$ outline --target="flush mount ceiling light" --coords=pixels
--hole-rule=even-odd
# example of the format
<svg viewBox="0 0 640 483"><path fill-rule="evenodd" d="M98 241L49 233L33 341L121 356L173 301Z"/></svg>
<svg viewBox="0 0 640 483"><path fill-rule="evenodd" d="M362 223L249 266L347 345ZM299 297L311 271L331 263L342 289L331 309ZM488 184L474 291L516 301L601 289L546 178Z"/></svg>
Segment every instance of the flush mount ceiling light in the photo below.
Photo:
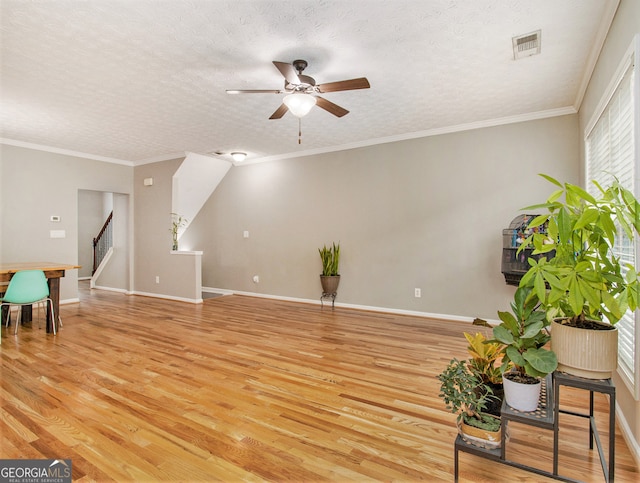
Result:
<svg viewBox="0 0 640 483"><path fill-rule="evenodd" d="M315 96L303 93L294 93L296 94L291 94L284 97L283 102L294 116L299 118L303 117L309 113L311 109L315 106L317 101Z"/></svg>
<svg viewBox="0 0 640 483"><path fill-rule="evenodd" d="M245 160L247 155L246 153L242 152L232 152L231 155L234 161L239 162L241 162Z"/></svg>

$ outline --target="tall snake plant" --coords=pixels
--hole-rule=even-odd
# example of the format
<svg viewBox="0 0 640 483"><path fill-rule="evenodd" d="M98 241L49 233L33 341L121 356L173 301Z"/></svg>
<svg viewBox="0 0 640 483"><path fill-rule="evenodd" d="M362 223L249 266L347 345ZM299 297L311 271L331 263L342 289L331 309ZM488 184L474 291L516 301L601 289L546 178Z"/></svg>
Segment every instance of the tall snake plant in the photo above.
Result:
<svg viewBox="0 0 640 483"><path fill-rule="evenodd" d="M324 246L318 249L320 254L321 259L323 268L322 275L325 276L334 276L339 275L339 273L340 243L336 244L335 241L330 247Z"/></svg>

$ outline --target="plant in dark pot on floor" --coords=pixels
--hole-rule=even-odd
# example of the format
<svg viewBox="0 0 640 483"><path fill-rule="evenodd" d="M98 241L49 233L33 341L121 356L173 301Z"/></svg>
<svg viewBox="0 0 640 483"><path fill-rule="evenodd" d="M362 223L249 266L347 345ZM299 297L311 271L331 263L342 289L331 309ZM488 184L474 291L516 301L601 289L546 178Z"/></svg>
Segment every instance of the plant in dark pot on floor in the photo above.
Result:
<svg viewBox="0 0 640 483"><path fill-rule="evenodd" d="M320 276L322 286L323 294L334 295L335 297L340 280L339 268L340 256L340 244L335 243L328 247L325 245L319 249L318 248L322 264L322 273Z"/></svg>
<svg viewBox="0 0 640 483"><path fill-rule="evenodd" d="M445 370L437 376L441 384L439 396L443 399L448 410L457 415L457 421L458 431L461 437L470 443L487 448L495 448L500 446L501 436L501 422L499 418L486 413L487 403L494 397L490 388L482 383L481 379L469 369L468 361L452 359Z"/></svg>
<svg viewBox="0 0 640 483"><path fill-rule="evenodd" d="M534 247L533 255L543 255L539 260L529 259L530 268L520 281L520 286L527 286L535 292L551 320L551 345L558 358L558 369L578 376L595 379L609 378L617 366L617 351L618 334L614 324L624 316L637 308L640 290L637 269L623 258L625 251L632 251L640 226L640 204L629 189L624 188L614 177L611 186L604 188L594 182L598 195L593 196L580 187L567 183L563 184L548 176L540 175L557 187L545 203L524 209L546 209L548 213L536 217L529 224L531 228L547 224L547 234L533 234L524 241L520 248Z"/></svg>
<svg viewBox="0 0 640 483"><path fill-rule="evenodd" d="M501 324L493 328L494 342L504 343L502 366L505 399L512 408L523 411L533 411L537 408L539 399L542 379L557 368L557 358L553 352L544 348L550 339L548 328L549 324L545 312L539 309L540 305L536 294L528 287L519 287L516 291L511 306L513 313L498 311Z"/></svg>

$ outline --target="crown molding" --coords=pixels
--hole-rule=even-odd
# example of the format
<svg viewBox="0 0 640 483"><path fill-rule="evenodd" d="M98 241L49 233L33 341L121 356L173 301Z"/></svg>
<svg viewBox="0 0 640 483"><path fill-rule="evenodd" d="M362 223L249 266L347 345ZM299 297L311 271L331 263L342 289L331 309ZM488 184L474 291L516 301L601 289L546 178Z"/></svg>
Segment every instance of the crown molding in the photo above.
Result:
<svg viewBox="0 0 640 483"><path fill-rule="evenodd" d="M99 161L129 166L134 166L134 163L130 161L107 157L64 149L14 140L4 138L0 138L0 144L4 144L9 145L42 151L58 154L66 155L83 158Z"/></svg>
<svg viewBox="0 0 640 483"><path fill-rule="evenodd" d="M303 151L255 158L233 165L241 167L253 164L315 155L360 148L414 139L498 126L566 115L576 114L577 110L573 105L560 108L493 119L409 133L373 139L324 148ZM134 162L73 151L7 139L0 137L0 144L5 144L61 154L136 167L137 166L176 159L186 157L186 152L180 152L172 153Z"/></svg>
<svg viewBox="0 0 640 483"><path fill-rule="evenodd" d="M244 161L240 166L245 166L258 163L301 157L360 148L389 143L466 131L542 119L567 115L576 114L577 110L572 106L569 106L560 108L493 119L433 129L374 139L324 148L264 157L259 158L255 158L249 161Z"/></svg>

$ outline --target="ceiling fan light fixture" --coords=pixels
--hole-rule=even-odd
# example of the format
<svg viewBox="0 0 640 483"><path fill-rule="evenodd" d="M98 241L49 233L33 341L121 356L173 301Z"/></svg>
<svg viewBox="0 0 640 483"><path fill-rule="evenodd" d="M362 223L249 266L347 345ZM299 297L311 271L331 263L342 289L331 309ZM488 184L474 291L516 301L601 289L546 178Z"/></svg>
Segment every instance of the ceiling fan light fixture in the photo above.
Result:
<svg viewBox="0 0 640 483"><path fill-rule="evenodd" d="M245 160L247 155L246 153L242 152L233 152L232 151L231 156L235 162L241 162Z"/></svg>
<svg viewBox="0 0 640 483"><path fill-rule="evenodd" d="M308 114L317 101L315 97L309 94L303 93L294 93L284 97L283 102L294 116L301 118Z"/></svg>

